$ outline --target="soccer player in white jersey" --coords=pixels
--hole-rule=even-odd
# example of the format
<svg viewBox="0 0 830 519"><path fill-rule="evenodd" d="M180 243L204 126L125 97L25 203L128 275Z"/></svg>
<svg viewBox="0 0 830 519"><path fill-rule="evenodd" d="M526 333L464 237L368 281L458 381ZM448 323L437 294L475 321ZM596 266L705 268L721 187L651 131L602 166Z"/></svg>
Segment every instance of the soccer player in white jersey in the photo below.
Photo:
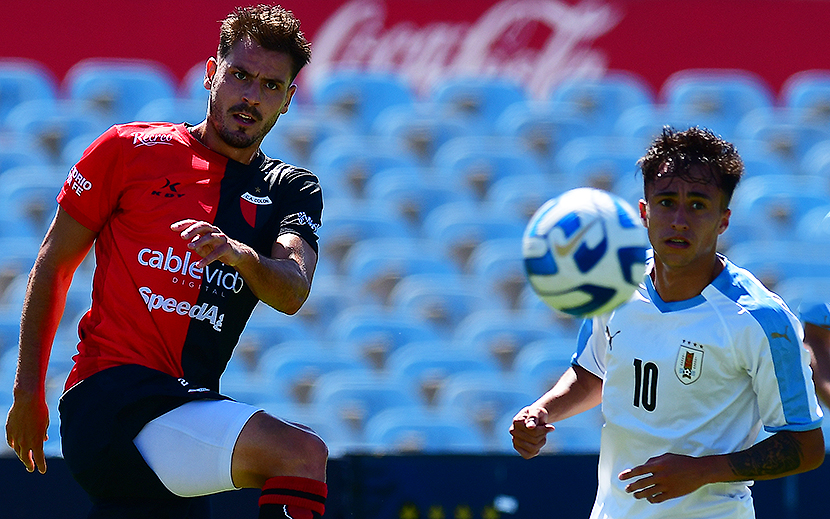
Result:
<svg viewBox="0 0 830 519"><path fill-rule="evenodd" d="M601 403L604 420L599 460L598 489L591 519L689 518L754 518L750 489L752 480L772 479L811 470L822 464L825 449L821 428L822 413L812 384L808 353L801 345L803 334L799 321L778 296L767 290L755 277L717 252L718 237L727 229L730 217L729 201L744 169L735 147L706 130L694 128L679 132L666 128L639 162L644 178L644 198L638 206L654 252L650 272L631 300L611 313L583 322L571 366L550 391L515 416L510 430L515 448L526 459L538 454L555 423ZM771 436L755 444L762 425Z"/></svg>

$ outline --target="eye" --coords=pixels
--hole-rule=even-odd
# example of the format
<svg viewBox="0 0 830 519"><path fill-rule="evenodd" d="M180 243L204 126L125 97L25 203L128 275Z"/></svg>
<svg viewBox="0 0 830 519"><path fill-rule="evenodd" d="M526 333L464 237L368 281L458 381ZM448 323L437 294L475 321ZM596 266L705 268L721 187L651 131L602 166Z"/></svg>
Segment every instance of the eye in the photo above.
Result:
<svg viewBox="0 0 830 519"><path fill-rule="evenodd" d="M239 71L236 71L232 73L236 79L243 81L247 79L247 75L243 72Z"/></svg>
<svg viewBox="0 0 830 519"><path fill-rule="evenodd" d="M273 91L276 91L280 89L280 84L276 82L272 81L268 81L265 85L266 88Z"/></svg>

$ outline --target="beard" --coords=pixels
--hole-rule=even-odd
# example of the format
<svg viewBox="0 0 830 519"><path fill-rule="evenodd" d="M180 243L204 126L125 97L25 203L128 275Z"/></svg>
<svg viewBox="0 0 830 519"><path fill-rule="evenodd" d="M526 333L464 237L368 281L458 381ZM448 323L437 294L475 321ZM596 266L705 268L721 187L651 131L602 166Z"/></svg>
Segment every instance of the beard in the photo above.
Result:
<svg viewBox="0 0 830 519"><path fill-rule="evenodd" d="M246 149L259 144L273 127L279 116L279 112L271 119L263 121L260 129L252 134L248 134L243 130L235 131L233 128L234 123L230 114L234 112L244 111L252 115L257 121L261 121L262 117L260 113L256 108L245 105L236 105L225 111L225 117L216 117L215 111L212 105L210 112L212 124L218 136L224 143L233 148L242 149ZM250 130L255 130L254 126Z"/></svg>

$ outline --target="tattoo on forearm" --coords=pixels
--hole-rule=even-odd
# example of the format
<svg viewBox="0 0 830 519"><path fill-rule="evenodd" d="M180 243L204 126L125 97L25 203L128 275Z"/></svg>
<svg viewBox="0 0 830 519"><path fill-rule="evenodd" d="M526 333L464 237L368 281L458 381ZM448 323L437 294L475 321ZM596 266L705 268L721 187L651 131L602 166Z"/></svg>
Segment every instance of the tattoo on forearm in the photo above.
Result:
<svg viewBox="0 0 830 519"><path fill-rule="evenodd" d="M759 448L761 444L748 450L731 454L728 459L733 473L742 478L750 479L765 476L771 476L783 474L795 470L800 466L803 455L800 443L789 432L782 432L772 436L763 442L764 448Z"/></svg>

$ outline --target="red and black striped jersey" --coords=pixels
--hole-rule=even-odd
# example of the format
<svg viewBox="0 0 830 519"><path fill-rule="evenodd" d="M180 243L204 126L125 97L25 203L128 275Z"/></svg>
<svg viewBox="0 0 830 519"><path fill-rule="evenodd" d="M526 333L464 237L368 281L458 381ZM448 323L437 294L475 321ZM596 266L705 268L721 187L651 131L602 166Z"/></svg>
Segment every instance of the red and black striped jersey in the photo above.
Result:
<svg viewBox="0 0 830 519"><path fill-rule="evenodd" d="M194 266L199 258L169 225L184 219L204 220L220 228L227 236L250 245L259 253L270 257L273 242L283 233L296 233L317 250L317 229L320 225L323 201L318 179L310 172L270 158L259 152L248 166L207 149L191 135L184 124L135 123L111 127L91 145L71 171L57 199L64 210L77 221L98 234L95 244L96 269L93 277L92 306L79 323L80 341L67 387L103 369L117 365L140 364L218 391L218 381L258 300L235 269L217 261L203 268Z"/></svg>

